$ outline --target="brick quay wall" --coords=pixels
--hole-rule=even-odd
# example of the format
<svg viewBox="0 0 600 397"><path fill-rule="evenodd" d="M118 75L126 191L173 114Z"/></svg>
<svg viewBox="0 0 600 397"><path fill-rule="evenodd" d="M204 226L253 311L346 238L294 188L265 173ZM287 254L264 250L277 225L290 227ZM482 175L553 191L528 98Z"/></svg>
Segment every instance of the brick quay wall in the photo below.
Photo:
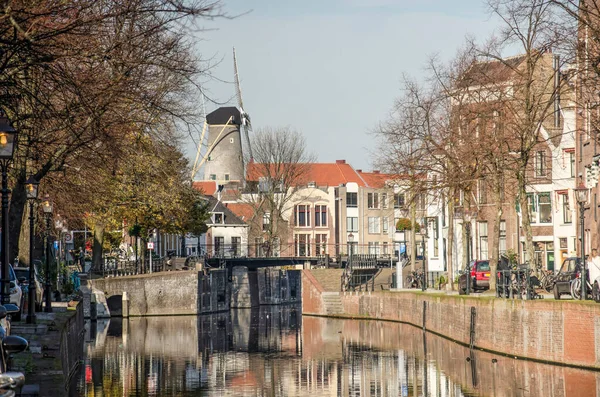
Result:
<svg viewBox="0 0 600 397"><path fill-rule="evenodd" d="M367 293L338 293L342 308L341 313L331 314L327 307L329 299L323 300L324 288L310 270L303 270L302 299L303 315L311 315L396 321L410 324L467 345L471 342L471 330L472 312L474 312L474 333L473 344L477 348L512 356L572 366L600 369L600 304L567 300L539 300L529 301L501 299L490 297L472 297L404 291L382 291Z"/></svg>

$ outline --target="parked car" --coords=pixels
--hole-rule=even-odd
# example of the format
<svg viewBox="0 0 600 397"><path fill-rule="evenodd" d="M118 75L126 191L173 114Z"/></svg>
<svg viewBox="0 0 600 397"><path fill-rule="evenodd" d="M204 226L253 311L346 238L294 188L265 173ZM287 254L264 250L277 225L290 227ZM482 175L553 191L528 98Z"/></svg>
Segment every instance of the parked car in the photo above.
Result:
<svg viewBox="0 0 600 397"><path fill-rule="evenodd" d="M489 289L490 270L489 261L487 260L474 260L469 264L470 272L469 276L465 271L459 277L459 294L466 294L467 280L471 283L470 286L471 291L484 290Z"/></svg>
<svg viewBox="0 0 600 397"><path fill-rule="evenodd" d="M553 291L555 299L560 299L561 295L571 295L571 281L577 277L577 275L581 270L581 261L579 257L567 257L563 262L559 271L555 276L556 280Z"/></svg>
<svg viewBox="0 0 600 397"><path fill-rule="evenodd" d="M10 281L10 303L16 305L19 309L18 313L13 314L11 317L14 321L20 321L22 316L24 299L24 295L18 281L14 270L12 266L13 265L9 265Z"/></svg>
<svg viewBox="0 0 600 397"><path fill-rule="evenodd" d="M29 274L30 270L29 267L15 267L14 269L18 281L20 286L23 291L24 301L28 299L29 281ZM35 301L35 307L36 311L41 311L43 302L44 287L37 270L37 267L34 266L35 294L36 292Z"/></svg>

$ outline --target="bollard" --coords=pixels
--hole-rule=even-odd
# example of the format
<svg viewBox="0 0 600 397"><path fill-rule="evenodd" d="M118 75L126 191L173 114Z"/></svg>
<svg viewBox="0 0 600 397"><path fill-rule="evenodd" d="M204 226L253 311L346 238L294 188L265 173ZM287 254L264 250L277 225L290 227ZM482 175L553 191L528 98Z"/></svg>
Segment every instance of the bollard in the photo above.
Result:
<svg viewBox="0 0 600 397"><path fill-rule="evenodd" d="M128 295L126 291L124 291L122 295L122 317L124 318L128 318L129 316L129 300Z"/></svg>
<svg viewBox="0 0 600 397"><path fill-rule="evenodd" d="M97 309L96 296L94 292L92 291L90 298L90 318L92 321L96 321L97 317Z"/></svg>

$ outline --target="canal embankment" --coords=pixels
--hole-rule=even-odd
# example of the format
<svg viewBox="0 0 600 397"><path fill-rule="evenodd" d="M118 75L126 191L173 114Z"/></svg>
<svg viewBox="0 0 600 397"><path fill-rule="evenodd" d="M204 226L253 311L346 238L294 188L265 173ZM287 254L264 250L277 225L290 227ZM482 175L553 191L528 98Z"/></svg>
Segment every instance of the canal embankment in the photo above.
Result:
<svg viewBox="0 0 600 397"><path fill-rule="evenodd" d="M472 345L476 348L509 356L577 367L600 369L600 305L594 303L563 300L535 300L531 301L500 299L487 296L479 297L405 291L340 292L333 281L340 275L304 270L302 276L302 315L308 315L381 320L407 323L466 345Z"/></svg>

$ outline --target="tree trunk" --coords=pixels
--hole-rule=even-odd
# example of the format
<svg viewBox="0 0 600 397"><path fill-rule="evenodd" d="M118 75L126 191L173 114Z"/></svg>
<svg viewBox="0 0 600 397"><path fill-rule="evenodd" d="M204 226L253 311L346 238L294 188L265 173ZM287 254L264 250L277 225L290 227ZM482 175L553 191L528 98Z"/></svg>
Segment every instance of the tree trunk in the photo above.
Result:
<svg viewBox="0 0 600 397"><path fill-rule="evenodd" d="M453 259L452 252L453 254L454 234L454 203L455 193L454 188L450 188L449 194L448 207L448 232L447 259L447 265L448 283L446 287L448 291L449 290L454 291L453 263Z"/></svg>
<svg viewBox="0 0 600 397"><path fill-rule="evenodd" d="M30 230L29 219L29 205L26 205L23 212L21 225L21 229L19 234L18 249L18 256L20 265L25 266L29 266L30 262L31 255L29 251Z"/></svg>
<svg viewBox="0 0 600 397"><path fill-rule="evenodd" d="M502 185L498 178L495 178L494 185L494 200L496 207L496 215L494 221L493 231L491 241L491 255L489 264L490 266L490 292L496 292L497 267L499 258L500 224L502 219L503 211L501 199L502 197Z"/></svg>
<svg viewBox="0 0 600 397"><path fill-rule="evenodd" d="M100 222L96 222L94 226L93 235L92 260L92 268L97 271L100 271L103 267L102 258L103 252L103 248L105 225Z"/></svg>
<svg viewBox="0 0 600 397"><path fill-rule="evenodd" d="M522 226L525 237L525 250L527 254L528 260L532 265L534 264L535 254L532 235L531 222L526 191L526 184L524 171L518 174L518 190L519 203L521 212Z"/></svg>
<svg viewBox="0 0 600 397"><path fill-rule="evenodd" d="M9 213L9 261L14 264L14 259L19 255L19 244L22 242L26 242L23 247L28 252L28 246L29 236L28 234L29 228L27 224L26 228L22 228L23 223L29 224L24 217L26 212L25 208L27 205L26 193L24 188L25 176L25 170L19 174L12 190L10 198Z"/></svg>
<svg viewBox="0 0 600 397"><path fill-rule="evenodd" d="M410 236L410 240L411 254L410 252L411 264L410 271L416 271L416 201L415 203L416 196L414 193L414 183L409 194L411 195L410 206L410 217L411 225Z"/></svg>

